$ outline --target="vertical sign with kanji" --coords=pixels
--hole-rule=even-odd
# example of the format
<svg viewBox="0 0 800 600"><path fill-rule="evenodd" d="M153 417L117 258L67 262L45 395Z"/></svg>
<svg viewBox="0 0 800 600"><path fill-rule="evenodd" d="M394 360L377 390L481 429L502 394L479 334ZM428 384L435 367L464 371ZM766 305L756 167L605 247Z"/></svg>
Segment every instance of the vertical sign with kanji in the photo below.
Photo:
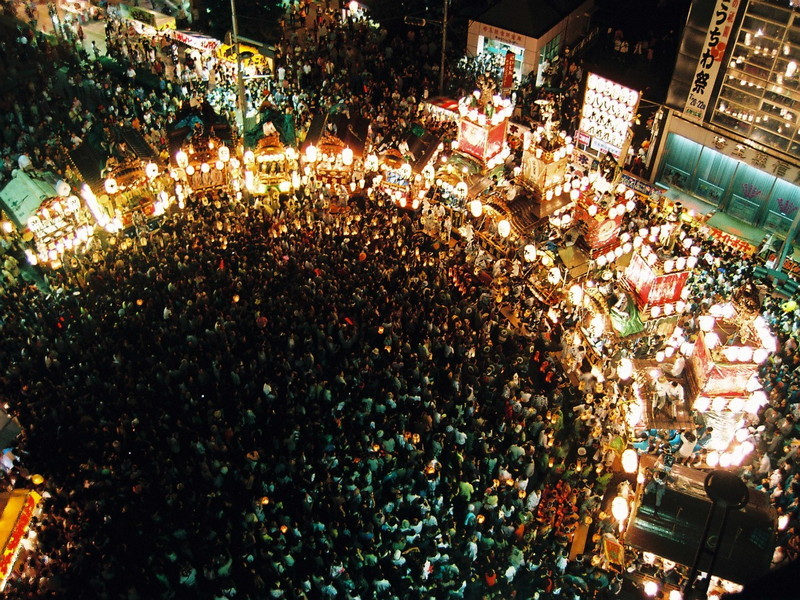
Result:
<svg viewBox="0 0 800 600"><path fill-rule="evenodd" d="M504 91L510 91L513 87L514 83L516 55L511 51L507 51L505 59L502 83L502 87Z"/></svg>
<svg viewBox="0 0 800 600"><path fill-rule="evenodd" d="M740 0L717 0L700 57L695 72L684 109L683 116L688 120L701 124L711 98L711 94L719 72L740 3Z"/></svg>

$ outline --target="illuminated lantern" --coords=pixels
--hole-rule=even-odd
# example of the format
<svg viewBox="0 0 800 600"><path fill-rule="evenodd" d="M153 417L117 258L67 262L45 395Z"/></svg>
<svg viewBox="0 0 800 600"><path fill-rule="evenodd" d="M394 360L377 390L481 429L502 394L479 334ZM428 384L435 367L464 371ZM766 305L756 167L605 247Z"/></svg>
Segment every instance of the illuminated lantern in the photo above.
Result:
<svg viewBox="0 0 800 600"><path fill-rule="evenodd" d="M716 451L710 451L706 457L706 462L709 467L715 468L719 465L720 457L719 453Z"/></svg>
<svg viewBox="0 0 800 600"><path fill-rule="evenodd" d="M353 164L353 158L354 158L352 149L346 147L342 152L342 161L345 166L349 166Z"/></svg>
<svg viewBox="0 0 800 600"><path fill-rule="evenodd" d="M479 200L475 199L470 202L470 212L474 218L478 218L482 215L483 209L482 204Z"/></svg>
<svg viewBox="0 0 800 600"><path fill-rule="evenodd" d="M710 405L710 398L703 396L698 396L694 403L694 410L701 412L705 412L709 409Z"/></svg>
<svg viewBox="0 0 800 600"><path fill-rule="evenodd" d="M612 501L611 512L615 519L621 523L625 521L629 514L629 506L627 500L621 496L616 496Z"/></svg>
<svg viewBox="0 0 800 600"><path fill-rule="evenodd" d="M708 332L712 331L715 325L715 318L710 315L703 315L698 318L698 322L699 326L703 331Z"/></svg>
<svg viewBox="0 0 800 600"><path fill-rule="evenodd" d="M498 231L499 235L503 238L507 238L510 234L511 230L511 225L509 221L503 218L498 224Z"/></svg>
<svg viewBox="0 0 800 600"><path fill-rule="evenodd" d="M622 467L625 472L631 474L636 472L638 468L638 456L635 450L631 448L629 448L622 452L621 459Z"/></svg>
<svg viewBox="0 0 800 600"><path fill-rule="evenodd" d="M104 187L106 192L110 195L116 194L118 191L118 186L117 181L113 178L109 178L105 180Z"/></svg>
<svg viewBox="0 0 800 600"><path fill-rule="evenodd" d="M152 162L148 162L145 167L145 173L148 178L153 179L158 176L159 170L158 165Z"/></svg>
<svg viewBox="0 0 800 600"><path fill-rule="evenodd" d="M312 144L307 147L305 152L307 160L312 163L317 161L318 157L318 151L316 147Z"/></svg>
<svg viewBox="0 0 800 600"><path fill-rule="evenodd" d="M524 259L528 262L533 262L536 258L536 250L535 246L531 244L527 244L524 248Z"/></svg>
<svg viewBox="0 0 800 600"><path fill-rule="evenodd" d="M185 152L181 150L176 153L176 162L178 166L184 169L188 166L188 156Z"/></svg>
<svg viewBox="0 0 800 600"><path fill-rule="evenodd" d="M658 594L659 590L659 586L654 580L649 580L644 583L643 589L646 596L654 597Z"/></svg>

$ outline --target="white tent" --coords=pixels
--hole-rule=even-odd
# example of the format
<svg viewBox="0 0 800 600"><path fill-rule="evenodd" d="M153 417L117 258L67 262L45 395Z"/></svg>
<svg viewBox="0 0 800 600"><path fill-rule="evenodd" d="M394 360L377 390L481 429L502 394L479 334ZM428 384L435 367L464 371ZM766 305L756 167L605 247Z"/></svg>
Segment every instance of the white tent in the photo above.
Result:
<svg viewBox="0 0 800 600"><path fill-rule="evenodd" d="M56 177L51 173L30 174L21 170L16 170L12 179L0 192L0 206L10 220L20 229L26 228L29 217L35 214L40 205L47 199L57 196L56 185Z"/></svg>

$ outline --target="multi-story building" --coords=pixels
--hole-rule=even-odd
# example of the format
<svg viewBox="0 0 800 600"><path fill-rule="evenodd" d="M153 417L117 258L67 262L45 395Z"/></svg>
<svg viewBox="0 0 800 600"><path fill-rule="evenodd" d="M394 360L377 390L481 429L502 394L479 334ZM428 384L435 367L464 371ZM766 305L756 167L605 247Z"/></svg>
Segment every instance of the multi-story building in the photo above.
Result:
<svg viewBox="0 0 800 600"><path fill-rule="evenodd" d="M653 161L655 182L661 186L681 190L715 209L763 230L786 236L800 211L800 0L716 0L712 2L694 2L690 10L666 104L669 109L663 126L664 136Z"/></svg>

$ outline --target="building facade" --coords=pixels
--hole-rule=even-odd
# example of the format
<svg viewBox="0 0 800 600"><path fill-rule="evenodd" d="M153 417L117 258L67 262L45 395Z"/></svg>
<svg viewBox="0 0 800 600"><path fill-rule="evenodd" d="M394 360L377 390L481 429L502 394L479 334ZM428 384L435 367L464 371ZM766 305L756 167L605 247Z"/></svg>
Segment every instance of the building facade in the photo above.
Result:
<svg viewBox="0 0 800 600"><path fill-rule="evenodd" d="M800 12L786 0L717 0L713 2L693 2L687 22L666 104L668 108L663 137L654 162L655 183L661 187L678 189L708 204L709 208L727 213L751 225L782 236L787 235L800 208Z"/></svg>

